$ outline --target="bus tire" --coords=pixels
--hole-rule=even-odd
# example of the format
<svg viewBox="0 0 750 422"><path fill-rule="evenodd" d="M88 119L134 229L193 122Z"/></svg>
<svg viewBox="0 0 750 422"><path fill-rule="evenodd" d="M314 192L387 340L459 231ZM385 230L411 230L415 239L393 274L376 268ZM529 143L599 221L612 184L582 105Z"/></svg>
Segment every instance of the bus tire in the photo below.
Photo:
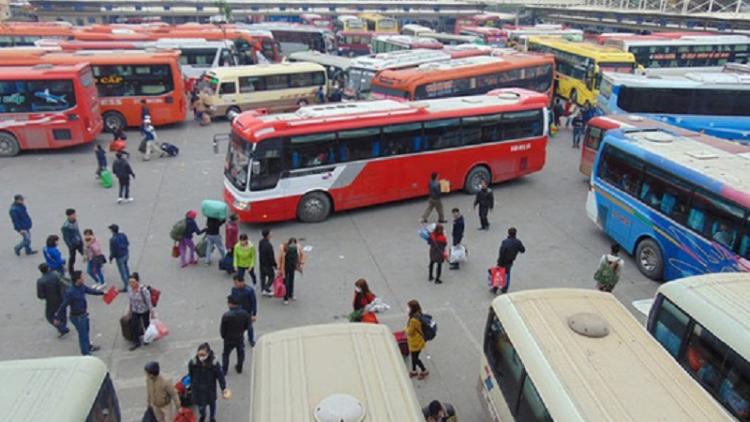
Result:
<svg viewBox="0 0 750 422"><path fill-rule="evenodd" d="M484 181L489 185L491 182L491 175L488 169L484 166L478 165L471 169L467 176L465 181L464 190L469 194L474 195L481 190L481 182Z"/></svg>
<svg viewBox="0 0 750 422"><path fill-rule="evenodd" d="M9 157L17 155L20 151L20 145L16 137L10 133L4 132L0 132L0 156L5 157Z"/></svg>
<svg viewBox="0 0 750 422"><path fill-rule="evenodd" d="M114 111L109 111L103 114L104 127L108 130L113 133L120 129L124 130L127 124L126 120L122 114L118 112Z"/></svg>
<svg viewBox="0 0 750 422"><path fill-rule="evenodd" d="M578 94L576 90L574 88L571 92L570 97L570 101L577 105L578 103Z"/></svg>
<svg viewBox="0 0 750 422"><path fill-rule="evenodd" d="M307 223L312 223L324 221L329 216L331 209L331 202L329 198L325 193L317 191L318 192L310 192L303 196L298 205L297 215L300 220Z"/></svg>
<svg viewBox="0 0 750 422"><path fill-rule="evenodd" d="M226 119L230 122L232 122L232 115L239 115L241 112L240 108L235 106L233 106L228 108L225 114Z"/></svg>
<svg viewBox="0 0 750 422"><path fill-rule="evenodd" d="M645 238L639 242L636 248L636 252L635 257L638 268L641 273L650 279L655 281L659 281L663 279L664 265L664 257L660 247L652 238Z"/></svg>

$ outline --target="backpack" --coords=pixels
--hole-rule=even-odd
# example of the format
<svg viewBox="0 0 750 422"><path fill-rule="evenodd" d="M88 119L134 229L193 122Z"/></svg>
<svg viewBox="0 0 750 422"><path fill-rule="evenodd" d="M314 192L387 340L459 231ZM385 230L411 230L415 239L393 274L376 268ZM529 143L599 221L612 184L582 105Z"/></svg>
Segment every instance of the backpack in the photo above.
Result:
<svg viewBox="0 0 750 422"><path fill-rule="evenodd" d="M600 266L596 271L594 275L594 279L602 286L613 286L618 282L616 271L619 265L619 260L614 262L608 260L605 264Z"/></svg>
<svg viewBox="0 0 750 422"><path fill-rule="evenodd" d="M187 229L187 223L185 219L182 219L174 224L170 232L170 236L172 240L177 241L182 240Z"/></svg>
<svg viewBox="0 0 750 422"><path fill-rule="evenodd" d="M428 314L422 314L419 318L421 325L422 336L425 341L429 341L433 340L436 336L438 327L432 316Z"/></svg>

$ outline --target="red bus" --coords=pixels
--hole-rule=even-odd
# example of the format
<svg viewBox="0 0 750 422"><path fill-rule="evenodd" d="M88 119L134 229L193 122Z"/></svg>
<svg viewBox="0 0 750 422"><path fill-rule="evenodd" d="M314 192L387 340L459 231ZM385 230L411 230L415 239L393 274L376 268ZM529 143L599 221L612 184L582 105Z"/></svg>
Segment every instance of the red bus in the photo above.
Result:
<svg viewBox="0 0 750 422"><path fill-rule="evenodd" d="M502 48L506 46L508 37L506 32L501 29L489 27L478 27L464 27L459 32L460 35L465 35L474 36L480 38L484 43L486 45L497 48Z"/></svg>
<svg viewBox="0 0 750 422"><path fill-rule="evenodd" d="M500 89L481 96L431 100L415 103L384 101L347 103L346 107L308 106L294 113L263 117L253 112L243 113L233 121L225 167L225 201L244 222L269 222L298 218L306 223L325 220L329 213L427 195L427 182L433 170L450 182L451 190L463 189L469 193L477 193L483 181L491 183L509 180L540 171L545 164L548 122L548 98L544 95L521 89Z"/></svg>
<svg viewBox="0 0 750 422"><path fill-rule="evenodd" d="M93 142L103 129L99 100L91 69L86 63L54 66L50 65L39 65L31 67L0 67L0 156L14 156L22 150L45 149L55 149Z"/></svg>
<svg viewBox="0 0 750 422"><path fill-rule="evenodd" d="M333 32L334 28L334 24L330 16L322 16L318 14L309 13L307 14L302 14L300 17L300 23L304 25L310 25L319 28L327 29Z"/></svg>
<svg viewBox="0 0 750 422"><path fill-rule="evenodd" d="M35 42L43 38L66 40L72 39L73 33L72 25L65 23L37 23L15 22L2 22L0 25L0 47L33 46Z"/></svg>
<svg viewBox="0 0 750 422"><path fill-rule="evenodd" d="M187 114L184 83L179 66L180 52L171 50L150 52L134 50L58 52L0 49L0 66L30 66L40 64L63 64L90 63L101 101L101 109L106 129L111 130L127 126L135 127L141 125L141 101L145 100L150 110L152 122L155 126L184 121Z"/></svg>
<svg viewBox="0 0 750 422"><path fill-rule="evenodd" d="M460 34L462 29L466 27L498 27L501 20L499 16L480 14L481 15L465 16L461 16L457 17L454 29L454 34Z"/></svg>
<svg viewBox="0 0 750 422"><path fill-rule="evenodd" d="M364 31L358 31L348 30L346 31L340 31L336 34L338 51L340 56L350 57L370 54L370 46L372 38L375 34L374 32Z"/></svg>

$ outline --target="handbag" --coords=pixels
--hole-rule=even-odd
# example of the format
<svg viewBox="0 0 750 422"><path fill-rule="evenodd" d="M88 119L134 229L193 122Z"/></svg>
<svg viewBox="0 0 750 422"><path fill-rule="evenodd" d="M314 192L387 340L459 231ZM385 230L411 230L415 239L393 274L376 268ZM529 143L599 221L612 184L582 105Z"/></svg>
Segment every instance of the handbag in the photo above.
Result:
<svg viewBox="0 0 750 422"><path fill-rule="evenodd" d="M106 258L103 254L98 254L100 255L96 255L90 259L95 267L101 267L105 264L106 264L107 259Z"/></svg>
<svg viewBox="0 0 750 422"><path fill-rule="evenodd" d="M494 267L488 270L488 285L491 287L497 287L501 288L505 287L507 279L506 278L506 269L503 267Z"/></svg>
<svg viewBox="0 0 750 422"><path fill-rule="evenodd" d="M286 296L286 289L284 281L284 277L280 272L274 280L273 285L274 297L278 298L282 298Z"/></svg>
<svg viewBox="0 0 750 422"><path fill-rule="evenodd" d="M153 307L157 307L160 298L161 292L161 291L151 286L149 286L145 287L149 290L151 298L151 303Z"/></svg>
<svg viewBox="0 0 750 422"><path fill-rule="evenodd" d="M196 253L200 258L204 258L206 256L208 245L207 236L203 236L196 246L195 248L196 252Z"/></svg>
<svg viewBox="0 0 750 422"><path fill-rule="evenodd" d="M180 255L179 247L177 245L173 245L171 253L171 256L174 258L178 258Z"/></svg>
<svg viewBox="0 0 750 422"><path fill-rule="evenodd" d="M142 422L158 422L158 421L152 408L149 406L144 413L143 417L142 418Z"/></svg>

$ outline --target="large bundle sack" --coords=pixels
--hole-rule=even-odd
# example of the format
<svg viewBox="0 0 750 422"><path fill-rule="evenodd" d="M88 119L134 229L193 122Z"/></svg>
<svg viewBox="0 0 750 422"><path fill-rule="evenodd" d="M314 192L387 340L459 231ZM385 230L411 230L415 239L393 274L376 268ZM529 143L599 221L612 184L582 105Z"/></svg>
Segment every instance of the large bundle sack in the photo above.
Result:
<svg viewBox="0 0 750 422"><path fill-rule="evenodd" d="M228 208L225 202L221 201L213 200L203 200L201 206L201 212L205 217L209 217L224 220L222 219L226 219Z"/></svg>

